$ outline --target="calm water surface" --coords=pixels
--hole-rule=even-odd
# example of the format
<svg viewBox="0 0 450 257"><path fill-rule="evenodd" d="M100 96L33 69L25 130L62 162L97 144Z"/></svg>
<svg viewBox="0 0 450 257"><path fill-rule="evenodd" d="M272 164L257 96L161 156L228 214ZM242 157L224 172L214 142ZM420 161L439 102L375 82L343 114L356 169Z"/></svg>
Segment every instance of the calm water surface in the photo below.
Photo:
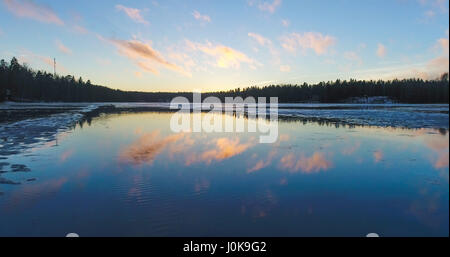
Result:
<svg viewBox="0 0 450 257"><path fill-rule="evenodd" d="M58 135L55 141L37 145L23 153L10 156L1 161L11 164L25 164L31 172L8 172L0 175L5 179L22 183L18 185L0 184L0 236L62 236L74 231L82 236L364 236L372 231L384 236L449 236L449 137L447 132L428 129L400 129L373 127L340 127L292 121L279 121L279 140L274 144L259 144L257 133L172 133L169 128L170 113L147 112L147 113L111 114L96 118L90 123Z"/></svg>

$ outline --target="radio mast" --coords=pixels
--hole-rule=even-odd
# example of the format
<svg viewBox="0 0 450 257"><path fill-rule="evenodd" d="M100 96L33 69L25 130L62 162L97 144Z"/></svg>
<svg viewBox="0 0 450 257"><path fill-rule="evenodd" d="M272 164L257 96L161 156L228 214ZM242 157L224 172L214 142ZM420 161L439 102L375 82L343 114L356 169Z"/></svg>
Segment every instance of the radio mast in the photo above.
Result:
<svg viewBox="0 0 450 257"><path fill-rule="evenodd" d="M54 77L56 77L56 58L54 58Z"/></svg>

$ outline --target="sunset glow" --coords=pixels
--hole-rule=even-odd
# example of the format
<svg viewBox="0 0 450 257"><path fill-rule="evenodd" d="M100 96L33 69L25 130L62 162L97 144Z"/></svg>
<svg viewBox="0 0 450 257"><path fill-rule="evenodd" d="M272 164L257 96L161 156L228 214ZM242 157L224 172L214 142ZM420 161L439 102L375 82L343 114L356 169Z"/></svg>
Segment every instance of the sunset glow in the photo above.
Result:
<svg viewBox="0 0 450 257"><path fill-rule="evenodd" d="M410 0L376 1L369 3L358 1L328 1L249 0L235 1L131 1L121 2L101 1L0 0L0 57L8 60L14 56L34 69L42 69L53 72L53 58L57 59L57 73L61 75L71 74L89 79L96 84L127 90L154 91L190 91L196 89L211 91L258 85L328 81L338 79L387 79L413 77L432 79L447 71L449 63L448 0Z"/></svg>

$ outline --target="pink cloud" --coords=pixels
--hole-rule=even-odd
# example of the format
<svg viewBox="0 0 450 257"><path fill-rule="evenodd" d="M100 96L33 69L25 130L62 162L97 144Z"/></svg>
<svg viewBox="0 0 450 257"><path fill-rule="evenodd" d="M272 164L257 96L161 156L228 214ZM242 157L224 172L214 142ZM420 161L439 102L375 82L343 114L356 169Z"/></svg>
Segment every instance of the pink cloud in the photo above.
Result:
<svg viewBox="0 0 450 257"><path fill-rule="evenodd" d="M142 164L152 164L155 158L166 148L170 145L183 138L185 134L176 134L165 137L161 137L160 132L158 131L152 131L154 132L144 134L138 139L130 145L126 147L120 152L119 157L119 162L130 163L137 165Z"/></svg>
<svg viewBox="0 0 450 257"><path fill-rule="evenodd" d="M449 142L448 138L444 139L433 137L427 138L426 136L425 141L426 146L430 149L437 155L437 159L433 158L432 162L435 169L440 169L445 168L449 166Z"/></svg>
<svg viewBox="0 0 450 257"><path fill-rule="evenodd" d="M215 66L222 68L233 68L237 69L240 68L241 63L246 63L250 65L250 67L254 67L257 63L245 54L239 51L229 47L223 45L217 44L219 45L214 45L208 41L206 44L194 43L186 40L187 45L191 50L195 51L199 51L211 57L215 58Z"/></svg>
<svg viewBox="0 0 450 257"><path fill-rule="evenodd" d="M43 56L38 54L36 54L30 51L24 51L26 52L18 57L18 58L20 62L29 64L33 63L37 61L46 64L51 70L53 72L54 63L54 59L47 56ZM57 67L56 65L57 72L62 71L62 72L66 72L67 70L61 63L57 62Z"/></svg>
<svg viewBox="0 0 450 257"><path fill-rule="evenodd" d="M442 38L438 39L434 47L440 51L440 55L428 61L422 69L413 71L415 76L417 76L423 79L433 79L438 78L442 74L449 71L449 48L448 29L446 32L447 38Z"/></svg>
<svg viewBox="0 0 450 257"><path fill-rule="evenodd" d="M441 153L440 153L438 158L436 162L435 161L434 166L437 170L438 169L449 167L449 155L448 150L447 152Z"/></svg>
<svg viewBox="0 0 450 257"><path fill-rule="evenodd" d="M142 15L142 10L134 8L126 7L122 5L116 5L116 9L120 11L122 11L130 18L134 21L138 23L149 24L149 22L144 19Z"/></svg>
<svg viewBox="0 0 450 257"><path fill-rule="evenodd" d="M288 20L284 19L281 21L283 26L285 27L289 27L290 23L290 21Z"/></svg>
<svg viewBox="0 0 450 257"><path fill-rule="evenodd" d="M203 15L199 13L199 12L195 10L192 14L196 20L204 21L207 22L211 22L211 18L207 15Z"/></svg>
<svg viewBox="0 0 450 257"><path fill-rule="evenodd" d="M448 0L418 0L418 1L421 5L430 7L438 10L443 13L448 13L448 3L447 5Z"/></svg>
<svg viewBox="0 0 450 257"><path fill-rule="evenodd" d="M180 51L176 51L172 49L170 49L168 54L168 58L184 66L187 71L189 71L194 67L198 64L197 63L192 57L185 53Z"/></svg>
<svg viewBox="0 0 450 257"><path fill-rule="evenodd" d="M378 150L376 151L375 151L373 155L374 157L374 161L377 163L383 160L384 155L382 151Z"/></svg>
<svg viewBox="0 0 450 257"><path fill-rule="evenodd" d="M147 62L143 61L137 61L137 63L136 63L143 71L155 74L156 75L160 74L159 73L159 71L151 66L151 64ZM138 77L142 75L142 73L136 73L136 74Z"/></svg>
<svg viewBox="0 0 450 257"><path fill-rule="evenodd" d="M429 18L431 18L435 16L435 12L431 10L429 10L425 12L425 16Z"/></svg>
<svg viewBox="0 0 450 257"><path fill-rule="evenodd" d="M273 45L273 44L271 40L266 38L261 35L254 33L248 33L248 36L256 41L260 46L268 48L269 52L270 52L274 59L275 64L280 64L281 60L278 52Z"/></svg>
<svg viewBox="0 0 450 257"><path fill-rule="evenodd" d="M292 33L288 35L281 38L283 48L288 51L294 53L300 48L305 52L306 50L311 49L318 55L322 55L327 53L328 49L336 43L336 39L334 37L327 35L323 35L317 32L305 32L307 33L300 34L296 33Z"/></svg>
<svg viewBox="0 0 450 257"><path fill-rule="evenodd" d="M74 25L73 28L73 30L80 34L87 34L89 32L85 27L78 25Z"/></svg>
<svg viewBox="0 0 450 257"><path fill-rule="evenodd" d="M275 0L272 2L264 2L259 4L258 8L263 11L266 11L270 13L274 13L278 7L282 4L282 0Z"/></svg>
<svg viewBox="0 0 450 257"><path fill-rule="evenodd" d="M198 162L202 162L208 165L215 161L219 162L223 160L231 158L244 152L254 145L252 142L241 143L239 138L230 139L228 138L220 138L215 140L214 148L209 150L204 151L197 154L193 153L189 156L186 161L186 165L190 165Z"/></svg>
<svg viewBox="0 0 450 257"><path fill-rule="evenodd" d="M64 22L54 13L52 9L46 6L37 4L30 0L3 0L4 4L6 5L7 9L15 15L22 18L27 18L35 20L46 23L51 23L59 25L64 25Z"/></svg>
<svg viewBox="0 0 450 257"><path fill-rule="evenodd" d="M385 57L387 52L386 48L383 44L379 43L377 47L377 49L376 53L378 57L383 58Z"/></svg>
<svg viewBox="0 0 450 257"><path fill-rule="evenodd" d="M264 168L268 166L272 163L272 161L276 154L276 151L271 151L266 158L262 160L258 160L253 166L247 169L247 173L251 173L259 170Z"/></svg>
<svg viewBox="0 0 450 257"><path fill-rule="evenodd" d="M432 48L438 52L437 56L429 60L422 64L418 65L414 65L415 67L407 66L409 67L390 67L384 69L388 72L385 72L382 77L380 74L376 74L376 78L393 79L412 78L410 77L420 78L424 80L434 79L438 79L442 74L449 71L449 48L448 29L445 31L446 37L438 39ZM381 54L384 51L380 51Z"/></svg>
<svg viewBox="0 0 450 257"><path fill-rule="evenodd" d="M438 46L440 46L442 51L443 56L444 55L447 55L448 57L449 53L449 39L447 38L442 38L438 40Z"/></svg>
<svg viewBox="0 0 450 257"><path fill-rule="evenodd" d="M295 172L300 171L304 173L309 173L318 172L322 170L326 171L327 170L332 167L332 163L326 159L324 154L320 152L316 152L310 157L306 157L302 154L299 158L292 153L285 156L281 158L280 162L281 168L282 168L291 172Z"/></svg>
<svg viewBox="0 0 450 257"><path fill-rule="evenodd" d="M263 46L267 46L272 45L272 42L268 39L258 34L254 33L248 33L248 36L254 39L259 45Z"/></svg>
<svg viewBox="0 0 450 257"><path fill-rule="evenodd" d="M74 151L75 150L68 150L64 152L63 152L60 157L60 163L62 163L69 159L72 155L73 157Z"/></svg>
<svg viewBox="0 0 450 257"><path fill-rule="evenodd" d="M354 144L347 147L343 148L341 152L342 152L343 155L352 155L354 153L360 148L361 144L362 143L358 142Z"/></svg>
<svg viewBox="0 0 450 257"><path fill-rule="evenodd" d="M280 67L280 71L283 72L290 72L291 71L291 67L288 65L281 65Z"/></svg>
<svg viewBox="0 0 450 257"><path fill-rule="evenodd" d="M153 49L151 45L137 40L125 40L111 39L106 41L110 42L115 45L120 53L125 56L136 62L137 65L145 71L155 73L153 74L158 74L159 72L155 65L162 66L166 68L177 72L183 75L190 77L192 75L181 67L175 64L170 62L163 57L157 50ZM101 39L106 40L104 39L100 37Z"/></svg>
<svg viewBox="0 0 450 257"><path fill-rule="evenodd" d="M68 55L72 54L72 50L65 46L61 41L57 40L55 43L59 51L65 54L70 54Z"/></svg>

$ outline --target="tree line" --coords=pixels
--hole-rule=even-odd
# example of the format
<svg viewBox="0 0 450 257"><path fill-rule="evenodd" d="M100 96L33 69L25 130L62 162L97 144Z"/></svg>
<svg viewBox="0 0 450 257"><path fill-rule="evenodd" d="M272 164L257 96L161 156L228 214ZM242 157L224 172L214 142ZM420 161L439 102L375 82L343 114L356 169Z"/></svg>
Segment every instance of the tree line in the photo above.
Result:
<svg viewBox="0 0 450 257"><path fill-rule="evenodd" d="M259 97L269 97L277 96L280 102L286 103L305 102L320 102L333 103L342 102L352 97L366 97L383 96L388 97L395 101L405 103L449 103L449 76L446 72L439 78L432 80L413 79L391 80L387 81L381 80L374 81L354 80L340 80L310 84L304 83L300 85L272 85L261 87L254 86L242 89L237 89L226 91L204 93L203 96L216 96L222 100L226 97L233 97L240 96L244 98L248 96ZM24 64L20 64L14 56L9 63L3 60L0 61L0 100L58 102L168 102L176 96L183 96L192 99L192 92L180 92L176 93L164 92L146 92L124 91L92 84L90 80L84 81L81 77L77 79L72 75L62 76L42 71L36 71Z"/></svg>

